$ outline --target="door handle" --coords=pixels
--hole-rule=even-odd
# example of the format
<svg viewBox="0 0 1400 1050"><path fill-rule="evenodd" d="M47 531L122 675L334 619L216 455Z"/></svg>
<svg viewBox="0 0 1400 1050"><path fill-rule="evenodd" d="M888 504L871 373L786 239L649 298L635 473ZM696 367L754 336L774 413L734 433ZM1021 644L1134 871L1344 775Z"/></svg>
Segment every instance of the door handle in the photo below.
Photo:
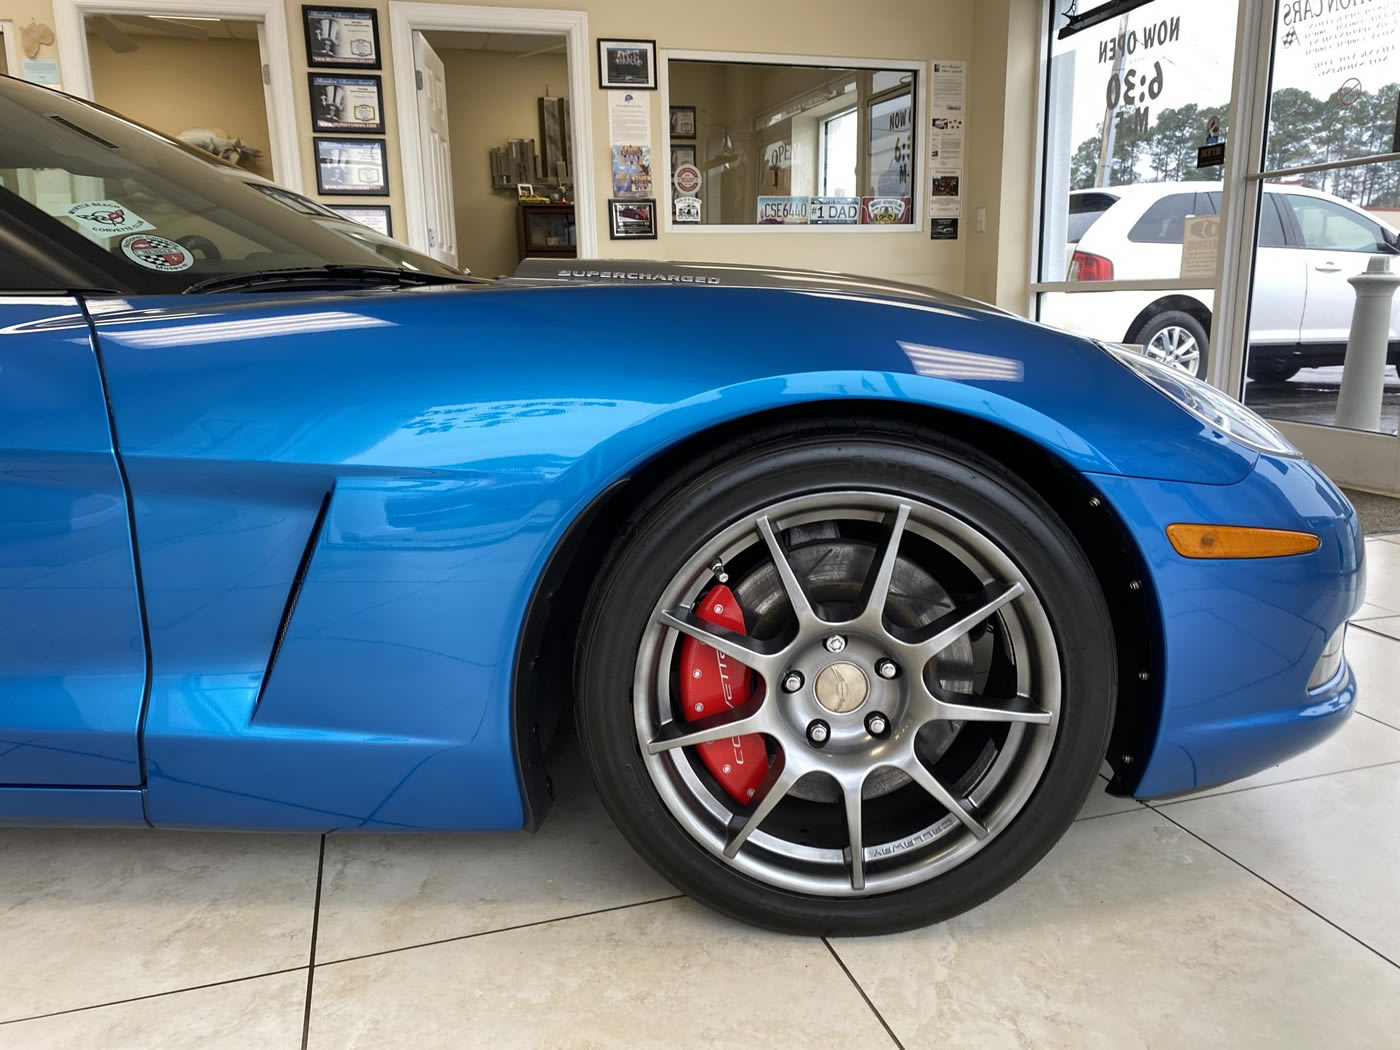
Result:
<svg viewBox="0 0 1400 1050"><path fill-rule="evenodd" d="M1323 273L1332 273L1339 272L1342 268L1338 265L1330 261L1314 266L1315 271Z"/></svg>

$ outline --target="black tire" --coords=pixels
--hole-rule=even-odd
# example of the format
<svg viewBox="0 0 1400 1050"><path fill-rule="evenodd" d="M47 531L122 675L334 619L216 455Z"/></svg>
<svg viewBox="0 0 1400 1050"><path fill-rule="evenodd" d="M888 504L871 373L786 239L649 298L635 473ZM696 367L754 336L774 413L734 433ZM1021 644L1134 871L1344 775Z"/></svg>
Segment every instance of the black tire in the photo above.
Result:
<svg viewBox="0 0 1400 1050"><path fill-rule="evenodd" d="M1148 347L1154 339L1169 329L1178 329L1189 333L1199 349L1196 369L1191 374L1199 378L1206 377L1209 360L1209 336L1205 326L1194 315L1178 310L1167 310L1154 315L1128 337L1127 342Z"/></svg>
<svg viewBox="0 0 1400 1050"><path fill-rule="evenodd" d="M1057 842L1082 808L1106 750L1117 686L1112 625L1093 571L1069 531L1049 506L1018 477L970 447L931 430L883 428L869 420L850 419L825 426L820 433L771 432L732 442L670 480L633 516L601 570L585 616L578 663L578 727L582 746L603 801L626 839L659 872L698 901L737 919L779 931L827 935L873 935L914 928L954 916L994 896L1025 874ZM950 511L1000 544L1031 582L1049 618L1060 656L1062 715L1047 764L1030 798L1003 831L956 867L919 884L881 894L835 897L804 894L772 887L717 859L691 838L660 797L644 764L637 739L632 692L640 640L662 591L683 562L726 525L780 498L854 487L897 493Z"/></svg>
<svg viewBox="0 0 1400 1050"><path fill-rule="evenodd" d="M1295 376L1299 371L1301 366L1279 361L1267 361L1251 362L1248 367L1247 372L1250 379L1266 384L1274 384L1286 382Z"/></svg>

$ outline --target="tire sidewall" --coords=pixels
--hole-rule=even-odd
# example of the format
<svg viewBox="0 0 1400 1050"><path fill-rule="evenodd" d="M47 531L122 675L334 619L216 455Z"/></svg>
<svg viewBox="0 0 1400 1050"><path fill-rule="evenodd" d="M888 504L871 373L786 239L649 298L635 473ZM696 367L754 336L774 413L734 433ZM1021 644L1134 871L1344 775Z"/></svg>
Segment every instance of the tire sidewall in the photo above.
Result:
<svg viewBox="0 0 1400 1050"><path fill-rule="evenodd" d="M806 932L870 934L908 928L956 914L990 897L1024 874L1056 842L1082 806L1105 751L1116 677L1108 615L1087 560L1052 510L1015 478L969 449L946 442L912 442L857 437L808 439L755 450L678 487L644 514L606 568L590 609L580 666L579 730L596 783L622 833L644 857L682 889L716 909L773 928ZM824 898L773 888L724 863L691 838L661 801L636 740L632 691L640 643L655 604L675 571L707 540L731 523L788 497L853 489L878 490L917 499L959 516L993 540L1018 563L1046 612L1059 650L1062 705L1055 743L1038 785L1014 820L984 847L949 871L915 886L865 897Z"/></svg>

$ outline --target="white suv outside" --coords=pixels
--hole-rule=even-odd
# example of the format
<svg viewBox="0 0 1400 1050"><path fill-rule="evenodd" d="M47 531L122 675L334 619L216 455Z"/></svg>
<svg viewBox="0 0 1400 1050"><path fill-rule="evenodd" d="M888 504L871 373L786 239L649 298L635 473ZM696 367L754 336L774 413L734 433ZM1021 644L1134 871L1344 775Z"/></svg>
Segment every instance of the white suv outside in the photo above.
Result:
<svg viewBox="0 0 1400 1050"><path fill-rule="evenodd" d="M1400 254L1400 234L1349 202L1302 186L1266 184L1260 215L1254 298L1250 319L1248 374L1256 380L1280 382L1292 377L1302 367L1342 364L1356 295L1346 279L1365 270L1371 253ZM1219 182L1164 182L1071 191L1069 228L1069 281L1152 280L1178 276L1186 218L1218 213L1221 187ZM1181 291L1112 291L1045 296L1041 319L1047 323L1099 338L1143 345L1148 355L1200 376L1205 370L1214 293L1212 288ZM1398 295L1392 313L1390 362L1400 364L1400 299Z"/></svg>

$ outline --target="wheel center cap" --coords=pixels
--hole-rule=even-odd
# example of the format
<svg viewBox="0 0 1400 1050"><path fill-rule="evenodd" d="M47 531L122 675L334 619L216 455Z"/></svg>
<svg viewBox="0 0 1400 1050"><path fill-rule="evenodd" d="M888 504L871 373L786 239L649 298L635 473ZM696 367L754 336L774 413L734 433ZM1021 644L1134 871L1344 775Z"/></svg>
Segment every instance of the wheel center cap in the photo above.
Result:
<svg viewBox="0 0 1400 1050"><path fill-rule="evenodd" d="M817 677L815 687L816 696L820 704L832 713L843 714L856 710L866 701L869 690L868 678L859 667L849 662L838 662L827 666Z"/></svg>

